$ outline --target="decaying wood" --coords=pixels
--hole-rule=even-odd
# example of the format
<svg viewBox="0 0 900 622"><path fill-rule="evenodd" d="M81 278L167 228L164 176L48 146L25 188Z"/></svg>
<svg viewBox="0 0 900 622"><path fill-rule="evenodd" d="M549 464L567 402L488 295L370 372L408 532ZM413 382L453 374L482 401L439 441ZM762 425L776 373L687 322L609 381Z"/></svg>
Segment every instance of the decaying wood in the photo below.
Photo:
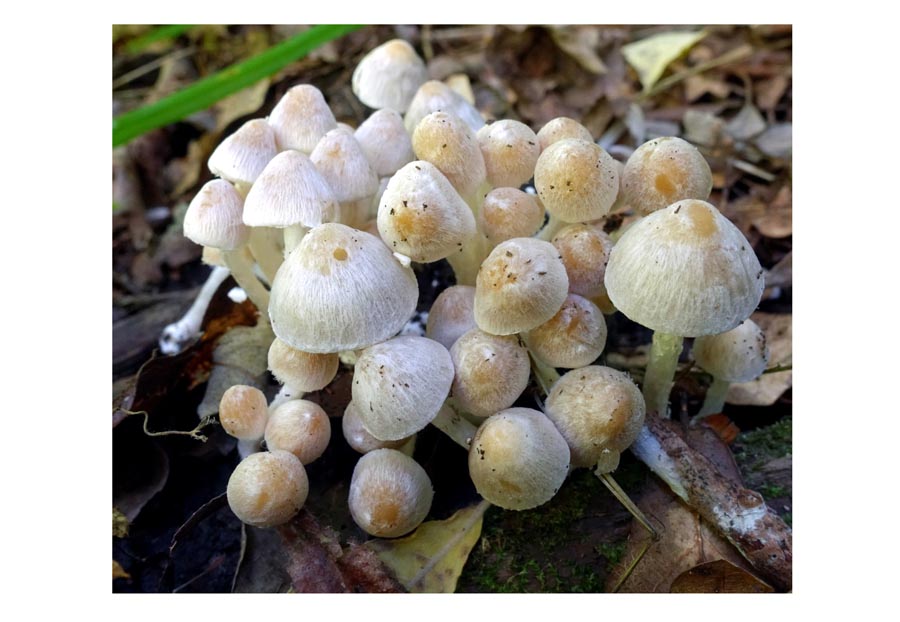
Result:
<svg viewBox="0 0 900 622"><path fill-rule="evenodd" d="M728 480L701 454L689 447L676 431L676 424L648 414L644 428L631 448L633 453L646 464L681 498L721 532L762 575L782 590L790 590L792 582L792 530L765 503L760 494L740 486Z"/></svg>

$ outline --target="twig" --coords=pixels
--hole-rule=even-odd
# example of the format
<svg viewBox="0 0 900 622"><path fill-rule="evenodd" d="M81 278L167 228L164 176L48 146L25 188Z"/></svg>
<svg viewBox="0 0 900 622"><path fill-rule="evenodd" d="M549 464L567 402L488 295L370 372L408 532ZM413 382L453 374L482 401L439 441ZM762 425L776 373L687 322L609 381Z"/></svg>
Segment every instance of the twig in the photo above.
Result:
<svg viewBox="0 0 900 622"><path fill-rule="evenodd" d="M150 437L176 435L186 435L196 440L203 442L207 441L208 437L199 433L199 431L211 423L211 417L205 417L201 419L197 426L193 429L188 431L180 430L172 430L152 432L148 429L149 415L148 411L132 411L120 408L119 411L127 415L143 415L144 419L143 430L146 435Z"/></svg>

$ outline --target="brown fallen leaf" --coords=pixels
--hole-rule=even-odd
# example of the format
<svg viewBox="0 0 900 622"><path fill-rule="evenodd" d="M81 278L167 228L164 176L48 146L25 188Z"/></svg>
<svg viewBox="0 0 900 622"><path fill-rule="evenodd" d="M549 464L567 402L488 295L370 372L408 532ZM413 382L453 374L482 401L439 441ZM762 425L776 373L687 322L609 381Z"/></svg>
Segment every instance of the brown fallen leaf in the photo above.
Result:
<svg viewBox="0 0 900 622"><path fill-rule="evenodd" d="M547 26L550 34L556 44L566 53L575 59L583 68L592 73L598 75L606 72L606 67L596 51L600 42L600 29L595 26Z"/></svg>
<svg viewBox="0 0 900 622"><path fill-rule="evenodd" d="M725 560L717 560L701 564L679 575L672 584L670 591L674 593L769 593L774 592L773 588L750 573Z"/></svg>
<svg viewBox="0 0 900 622"><path fill-rule="evenodd" d="M735 383L730 386L725 401L732 404L762 406L773 405L783 393L792 386L792 370L785 370L772 373L765 373L755 380L744 383ZM773 314L758 312L752 315L751 319L758 324L765 334L770 353L769 367L789 366L792 362L792 314Z"/></svg>
<svg viewBox="0 0 900 622"><path fill-rule="evenodd" d="M126 572L119 562L112 560L112 576L113 580L122 578L125 579L129 579L131 578L130 574Z"/></svg>
<svg viewBox="0 0 900 622"><path fill-rule="evenodd" d="M769 203L749 222L766 237L777 238L787 237L792 234L792 190L790 185L783 185Z"/></svg>

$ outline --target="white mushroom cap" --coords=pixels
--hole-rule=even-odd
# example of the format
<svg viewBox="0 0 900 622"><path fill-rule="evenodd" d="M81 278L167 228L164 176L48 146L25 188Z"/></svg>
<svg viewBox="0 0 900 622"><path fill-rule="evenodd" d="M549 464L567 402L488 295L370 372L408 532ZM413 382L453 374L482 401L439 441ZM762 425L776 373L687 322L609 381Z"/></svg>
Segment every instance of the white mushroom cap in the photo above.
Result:
<svg viewBox="0 0 900 622"><path fill-rule="evenodd" d="M482 228L489 241L493 244L498 244L506 240L519 237L530 237L540 229L544 222L545 210L535 197L516 188L502 187L491 190L484 199L479 217Z"/></svg>
<svg viewBox="0 0 900 622"><path fill-rule="evenodd" d="M757 324L748 318L731 330L721 334L699 337L694 340L692 351L697 364L716 378L731 382L748 382L757 378L765 371L769 358L769 350L767 346L765 334Z"/></svg>
<svg viewBox="0 0 900 622"><path fill-rule="evenodd" d="M219 419L223 428L230 436L243 440L257 440L263 438L268 418L267 400L264 394L257 388L246 385L235 385L228 388L222 396L219 406Z"/></svg>
<svg viewBox="0 0 900 622"><path fill-rule="evenodd" d="M523 335L525 341L532 353L550 366L571 369L583 367L592 363L600 356L606 343L607 329L603 314L599 308L589 300L576 294L569 294L560 309L551 319Z"/></svg>
<svg viewBox="0 0 900 622"><path fill-rule="evenodd" d="M346 407L342 420L342 432L347 443L356 451L360 453L368 453L375 450L384 448L399 449L408 441L410 437L392 441L383 441L374 437L365 429L356 404L351 400Z"/></svg>
<svg viewBox="0 0 900 622"><path fill-rule="evenodd" d="M235 514L242 522L257 527L271 527L285 523L295 516L304 504L308 496L309 484L305 469L299 459L290 452L277 450L270 452L259 452L251 454L238 464L228 481L226 493L229 506Z"/></svg>
<svg viewBox="0 0 900 622"><path fill-rule="evenodd" d="M620 453L634 441L643 425L645 414L645 403L641 392L626 374L607 367L589 366L570 371L561 377L552 387L545 403L546 412L570 447L572 465L576 467L589 467L595 465L609 451Z"/></svg>
<svg viewBox="0 0 900 622"><path fill-rule="evenodd" d="M317 459L325 452L331 437L331 427L328 415L318 404L307 400L297 399L280 404L270 415L265 430L265 441L269 451L282 450L292 452L305 466Z"/></svg>
<svg viewBox="0 0 900 622"><path fill-rule="evenodd" d="M541 150L538 139L533 130L519 121L506 119L497 121L480 129L476 135L485 161L488 181L495 187L518 187L532 178Z"/></svg>
<svg viewBox="0 0 900 622"><path fill-rule="evenodd" d="M268 368L279 382L299 391L306 392L318 391L326 386L335 378L339 365L339 355L335 353L309 353L293 348L277 337L273 341L268 351Z"/></svg>
<svg viewBox="0 0 900 622"><path fill-rule="evenodd" d="M578 139L593 142L593 138L589 130L575 120L567 117L557 117L548 122L538 131L537 136L542 151L550 145L558 141L568 139Z"/></svg>
<svg viewBox="0 0 900 622"><path fill-rule="evenodd" d="M352 132L339 128L328 132L318 143L310 155L310 159L334 193L335 199L341 203L355 201L372 196L377 192L379 185L379 178L370 166L367 158Z"/></svg>
<svg viewBox="0 0 900 622"><path fill-rule="evenodd" d="M390 180L378 206L377 225L381 237L392 250L403 254L418 262L433 262L459 251L465 243L475 235L476 227L472 212L447 179L435 165L424 161L414 161L402 167Z"/></svg>
<svg viewBox="0 0 900 622"><path fill-rule="evenodd" d="M391 176L404 165L415 159L410 136L405 127L401 116L397 111L386 108L374 112L357 128L354 134L368 160L370 165L380 177Z"/></svg>
<svg viewBox="0 0 900 622"><path fill-rule="evenodd" d="M322 137L329 131L336 128L337 123L320 90L310 84L301 84L291 88L274 107L268 119L268 123L273 129L279 150L297 150L309 155Z"/></svg>
<svg viewBox="0 0 900 622"><path fill-rule="evenodd" d="M352 395L365 428L376 438L384 440L398 440L421 430L433 420L449 393L453 377L453 365L449 352L440 344L424 337L412 336L400 336L367 348L360 355L354 368Z"/></svg>
<svg viewBox="0 0 900 622"><path fill-rule="evenodd" d="M410 267L402 265L379 238L337 223L326 223L312 229L280 267L273 281L269 311L273 330L278 338L295 349L316 353L336 352L363 348L388 338L397 333L413 314L418 297L418 284Z"/></svg>
<svg viewBox="0 0 900 622"><path fill-rule="evenodd" d="M608 214L616 198L619 188L618 170L614 159L604 150L593 142L574 139L566 139L552 143L541 154L537 162L534 173L535 188L546 210L561 221L571 223L596 220Z"/></svg>
<svg viewBox="0 0 900 622"><path fill-rule="evenodd" d="M352 77L352 90L362 103L372 108L389 108L401 113L406 111L419 87L428 80L428 73L424 62L409 43L401 39L393 39L375 48L366 54L354 70Z"/></svg>
<svg viewBox="0 0 900 622"><path fill-rule="evenodd" d="M183 225L184 235L195 243L224 250L234 250L244 245L249 238L249 228L245 226L242 220L244 202L240 195L228 181L219 179L206 182L191 202L185 215Z"/></svg>
<svg viewBox="0 0 900 622"><path fill-rule="evenodd" d="M450 394L463 410L477 417L486 417L511 406L527 387L530 375L530 363L527 349L521 345L517 337L492 335L474 327L457 339L450 351L455 372Z"/></svg>
<svg viewBox="0 0 900 622"><path fill-rule="evenodd" d="M273 131L265 119L254 119L245 123L232 134L223 140L210 156L208 163L209 170L214 174L231 182L249 185L253 183L268 163L278 152Z"/></svg>
<svg viewBox="0 0 900 622"><path fill-rule="evenodd" d="M498 245L483 262L476 278L475 317L478 327L491 334L504 335L530 330L552 318L563 304L568 290L568 281L564 267L555 248L550 243L532 238L514 238Z"/></svg>
<svg viewBox="0 0 900 622"><path fill-rule="evenodd" d="M478 193L485 183L487 174L484 159L475 132L458 116L451 112L439 111L428 114L420 121L412 134L412 145L417 158L431 163L443 173L463 198L470 199Z"/></svg>
<svg viewBox="0 0 900 622"><path fill-rule="evenodd" d="M454 285L446 289L439 294L432 305L427 320L425 336L440 343L449 350L458 338L471 329L476 327L474 316L474 304L475 290L474 286Z"/></svg>
<svg viewBox="0 0 900 622"><path fill-rule="evenodd" d="M291 150L282 152L272 159L257 179L247 195L243 217L244 223L250 226L286 227L298 224L309 227L336 220L339 215L339 207L336 197L325 179L312 162L309 157L300 152Z"/></svg>
<svg viewBox="0 0 900 622"><path fill-rule="evenodd" d="M707 200L712 190L712 176L710 168L704 157L693 145L678 137L663 137L647 141L635 150L625 165L622 178L623 202L643 216L679 201L689 199Z"/></svg>
<svg viewBox="0 0 900 622"><path fill-rule="evenodd" d="M468 459L470 476L478 492L488 501L505 509L522 510L533 508L550 500L556 493L568 474L570 453L568 445L549 419L541 412L527 408L510 408L493 415L483 422L472 441Z"/></svg>
<svg viewBox="0 0 900 622"><path fill-rule="evenodd" d="M607 290L612 303L630 319L656 331L678 336L693 337L726 332L750 316L760 301L764 287L763 270L750 244L739 229L710 204L700 200L685 200L653 213L633 224L618 241L611 252L605 278Z"/></svg>
<svg viewBox="0 0 900 622"><path fill-rule="evenodd" d="M432 113L438 111L450 112L462 119L474 133L486 124L477 109L462 96L445 84L439 81L432 80L424 83L416 93L405 114L404 123L408 132L412 133L423 118Z"/></svg>
<svg viewBox="0 0 900 622"><path fill-rule="evenodd" d="M551 242L558 250L568 275L570 292L589 298L594 298L606 294L604 282L606 268L613 245L611 238L598 226L587 223L576 223L567 225L558 231Z"/></svg>
<svg viewBox="0 0 900 622"><path fill-rule="evenodd" d="M430 479L422 467L413 459L394 449L377 449L362 456L355 467L351 482L348 502L352 517L358 526L371 535L386 538L399 537L415 529L427 517L433 498L433 491Z"/></svg>

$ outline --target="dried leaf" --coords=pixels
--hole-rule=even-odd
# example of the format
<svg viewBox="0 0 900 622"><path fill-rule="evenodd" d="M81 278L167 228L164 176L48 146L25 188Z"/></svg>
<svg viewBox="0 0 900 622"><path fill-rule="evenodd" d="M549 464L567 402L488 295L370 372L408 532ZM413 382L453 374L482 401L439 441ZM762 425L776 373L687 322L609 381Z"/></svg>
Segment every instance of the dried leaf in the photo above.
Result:
<svg viewBox="0 0 900 622"><path fill-rule="evenodd" d="M266 78L221 100L215 105L216 115L216 132L219 133L225 130L227 126L237 119L257 112L263 106L270 84L270 80Z"/></svg>
<svg viewBox="0 0 900 622"><path fill-rule="evenodd" d="M685 96L688 102L692 102L707 94L710 94L719 99L723 99L727 98L731 91L731 86L722 80L712 79L702 75L693 75L686 78L684 82L685 86Z"/></svg>
<svg viewBox="0 0 900 622"><path fill-rule="evenodd" d="M395 574L398 579L411 593L453 593L469 554L480 536L483 515L488 506L485 501L477 505L459 511L446 520L425 522L409 536L393 540L372 540L366 543Z"/></svg>
<svg viewBox="0 0 900 622"><path fill-rule="evenodd" d="M742 108L734 118L726 124L725 129L731 136L738 140L747 140L763 132L767 126L765 121L761 114L752 104L748 102Z"/></svg>
<svg viewBox="0 0 900 622"><path fill-rule="evenodd" d="M587 26L549 26L550 34L555 43L565 52L577 61L581 67L594 74L600 75L608 70L596 51L600 42L600 31L597 27Z"/></svg>
<svg viewBox="0 0 900 622"><path fill-rule="evenodd" d="M130 522L126 516L117 508L113 507L113 537L123 538L127 536Z"/></svg>
<svg viewBox="0 0 900 622"><path fill-rule="evenodd" d="M686 111L683 118L685 140L698 145L713 146L719 143L724 127L724 121L711 113L701 111L691 108Z"/></svg>
<svg viewBox="0 0 900 622"><path fill-rule="evenodd" d="M649 91L660 78L669 64L688 51L692 46L705 37L707 33L702 32L671 32L661 33L623 46L622 52L628 62L636 71L643 87L644 92Z"/></svg>
<svg viewBox="0 0 900 622"><path fill-rule="evenodd" d="M637 103L631 103L624 118L624 122L636 144L640 144L645 141L646 133L646 125L643 111Z"/></svg>
<svg viewBox="0 0 900 622"><path fill-rule="evenodd" d="M751 219L753 226L765 236L773 238L783 238L792 234L792 189L790 185L782 186L773 199L758 215Z"/></svg>
<svg viewBox="0 0 900 622"><path fill-rule="evenodd" d="M699 565L685 572L675 579L671 586L671 593L769 593L774 592L773 588L750 573L725 560L717 560Z"/></svg>
<svg viewBox="0 0 900 622"><path fill-rule="evenodd" d="M461 73L456 73L446 77L444 83L454 91L460 95L471 104L475 106L475 97L469 77L465 74Z"/></svg>
<svg viewBox="0 0 900 622"><path fill-rule="evenodd" d="M766 271L765 278L766 287L791 287L792 283L792 250L774 266L770 270Z"/></svg>
<svg viewBox="0 0 900 622"><path fill-rule="evenodd" d="M792 155L792 123L789 122L772 125L756 138L754 142L759 149L765 154L771 157L780 159L789 160Z"/></svg>
<svg viewBox="0 0 900 622"><path fill-rule="evenodd" d="M731 384L726 397L727 403L743 405L768 406L774 404L778 399L792 384L792 370L770 373L765 373L759 378L751 382ZM792 314L773 314L758 312L750 316L765 333L770 353L769 367L790 365L792 361Z"/></svg>
<svg viewBox="0 0 900 622"><path fill-rule="evenodd" d="M112 578L115 579L123 578L126 579L130 579L131 577L117 561L112 560Z"/></svg>

